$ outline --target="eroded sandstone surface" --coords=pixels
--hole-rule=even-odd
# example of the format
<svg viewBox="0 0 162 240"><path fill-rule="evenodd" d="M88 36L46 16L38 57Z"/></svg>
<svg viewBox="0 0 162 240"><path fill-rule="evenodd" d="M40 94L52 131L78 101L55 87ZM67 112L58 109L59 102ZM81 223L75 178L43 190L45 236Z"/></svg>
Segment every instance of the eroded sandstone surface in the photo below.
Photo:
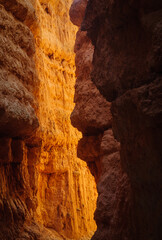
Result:
<svg viewBox="0 0 162 240"><path fill-rule="evenodd" d="M71 116L73 125L83 132L83 139L80 140L78 147L78 155L91 164L90 169L93 169L94 175L98 173L98 169L100 173L97 177L98 185L98 201L95 217L97 224L97 230L92 239L97 240L118 239L122 240L126 239L131 240L137 239L142 240L147 239L154 240L158 240L162 238L162 231L160 226L162 221L162 201L162 192L161 185L162 181L161 146L162 133L161 129L162 123L162 100L161 96L162 88L161 72L162 68L162 2L159 0L151 1L93 0L87 1L87 6L85 11L85 1L79 1L75 0L71 8L71 19L77 26L75 8L77 13L79 6L82 18L79 22L81 27L76 39L76 46L79 46L78 55L80 54L80 49L85 47L83 52L82 69L85 63L85 71L81 72L77 79L75 96L76 106ZM106 126L108 130L100 128L100 131L96 131L98 125L97 121L93 121L94 115L99 103L96 96L94 97L93 108L93 118L91 115L91 108L92 104L88 97L91 89L87 79L90 79L95 89L100 91L101 95L105 97L111 107L113 134L111 130L111 125ZM105 115L110 116L110 113L105 112L104 107L106 103L102 96L100 107L100 119L106 120ZM94 50L88 74L85 60L88 52L93 48ZM76 51L76 66L79 72L80 67L81 57L77 57ZM86 104L85 111L80 106L84 100ZM86 126L84 119L89 123L87 129L81 126ZM85 116L79 119L79 114L83 115L83 111ZM99 162L98 168L93 163ZM82 81L85 81L85 85L83 89ZM82 89L82 96L78 88ZM81 35L85 36L85 42ZM114 140L113 133L117 140ZM93 43L89 47L89 42Z"/></svg>
<svg viewBox="0 0 162 240"><path fill-rule="evenodd" d="M76 149L78 141L81 136L70 124L70 114L74 106L73 100L75 76L75 67L73 47L77 28L71 24L69 17L70 0L62 1L14 0L8 1L0 0L0 92L0 217L0 239L5 240L39 239L43 240L70 239L89 239L96 228L93 215L96 205L97 194L95 181L86 164L77 157Z"/></svg>
<svg viewBox="0 0 162 240"><path fill-rule="evenodd" d="M115 140L112 130L112 125L111 102L106 101L92 81L91 77L91 73L93 69L93 61L94 47L90 39L87 35L87 33L80 28L76 36L75 48L76 56L75 60L76 62L76 71L77 77L75 87L75 95L74 100L76 104L71 116L71 123L83 133L83 137L79 140L77 153L80 158L87 162L90 169L96 180L98 193L97 208L95 212L95 218L97 225L97 231L92 239L109 239L112 235L115 239L119 239L126 236L129 238L130 234L129 230L126 227L130 219L129 210L130 186L127 174L122 170L120 158L120 143ZM81 20L76 21L75 17L77 11L85 12L86 5L83 6L84 1L74 1L70 10L71 21L77 25ZM123 222L123 214L125 214L125 218ZM81 18L84 15L80 13Z"/></svg>

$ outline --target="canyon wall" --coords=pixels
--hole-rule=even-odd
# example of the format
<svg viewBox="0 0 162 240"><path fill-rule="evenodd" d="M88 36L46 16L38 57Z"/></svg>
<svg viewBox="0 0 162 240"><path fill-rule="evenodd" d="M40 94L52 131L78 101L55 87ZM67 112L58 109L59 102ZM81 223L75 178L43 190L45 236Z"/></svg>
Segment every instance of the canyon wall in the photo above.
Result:
<svg viewBox="0 0 162 240"><path fill-rule="evenodd" d="M43 240L66 239L90 239L96 227L93 217L93 213L96 207L97 194L95 181L86 164L77 157L76 149L78 141L81 136L78 131L71 126L70 119L70 114L74 106L73 100L75 76L75 66L73 49L77 28L70 23L69 16L70 0L62 1L53 1L33 0L29 1L15 0L8 1L0 0L0 36L1 40L0 53L0 137L0 227L0 239L5 240L39 239Z"/></svg>
<svg viewBox="0 0 162 240"><path fill-rule="evenodd" d="M91 171L95 176L98 183L98 197L95 218L97 225L97 230L92 238L94 240L127 240L143 239L158 240L162 238L161 224L162 220L162 191L161 187L162 179L162 154L161 150L162 140L161 128L162 124L162 100L161 96L162 84L161 74L162 66L162 2L158 0L152 1L92 0L74 0L70 12L72 22L76 25L82 26L77 34L75 43L77 75L75 95L76 106L71 116L72 124L84 133L78 145L78 156L87 161ZM110 106L111 104L112 121L107 121L110 117ZM81 17L79 22L76 16ZM112 134L111 125L113 130Z"/></svg>
<svg viewBox="0 0 162 240"><path fill-rule="evenodd" d="M130 187L127 175L122 169L120 159L120 143L115 140L112 131L112 125L111 102L106 101L92 81L91 77L91 73L93 69L93 63L92 63L94 51L94 47L90 39L84 31L80 28L76 36L75 48L76 56L76 73L77 77L75 87L75 107L71 115L71 123L83 133L83 137L79 140L77 153L79 157L87 163L98 184L97 187L98 193L97 208L95 212L95 218L97 225L97 230L94 237L91 239L104 239L106 240L113 236L113 239L118 239L124 236L130 237L130 228L128 227L130 219L129 210ZM71 20L75 25L80 26L83 18L87 2L88 1L74 1L70 10L70 14ZM80 22L78 16L78 12L80 12ZM123 214L126 216L123 222Z"/></svg>
<svg viewBox="0 0 162 240"><path fill-rule="evenodd" d="M75 71L74 52L73 53L76 29L69 20L69 9L72 1L50 1L37 1L35 7L36 11L36 15L39 21L37 25L31 28L36 40L36 48L35 61L38 78L40 79L39 92L37 96L37 101L39 106L37 114L40 125L36 135L42 140L40 160L38 167L38 202L37 214L38 218L46 227L54 229L68 238L78 238L89 234L95 230L95 224L92 216L96 206L96 193L94 180L84 162L77 158L76 153L77 145L80 134L71 126L70 119L70 115L74 106L73 100L74 96ZM87 182L89 182L90 188L88 191Z"/></svg>

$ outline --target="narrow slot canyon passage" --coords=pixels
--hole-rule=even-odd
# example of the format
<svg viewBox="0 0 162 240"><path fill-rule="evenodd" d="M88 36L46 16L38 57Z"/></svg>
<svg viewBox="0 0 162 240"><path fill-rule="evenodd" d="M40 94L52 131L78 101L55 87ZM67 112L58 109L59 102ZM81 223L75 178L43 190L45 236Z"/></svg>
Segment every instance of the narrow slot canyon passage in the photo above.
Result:
<svg viewBox="0 0 162 240"><path fill-rule="evenodd" d="M162 150L162 97L162 0L156 0L54 0L0 0L0 240L138 240L162 240L162 219Z"/></svg>

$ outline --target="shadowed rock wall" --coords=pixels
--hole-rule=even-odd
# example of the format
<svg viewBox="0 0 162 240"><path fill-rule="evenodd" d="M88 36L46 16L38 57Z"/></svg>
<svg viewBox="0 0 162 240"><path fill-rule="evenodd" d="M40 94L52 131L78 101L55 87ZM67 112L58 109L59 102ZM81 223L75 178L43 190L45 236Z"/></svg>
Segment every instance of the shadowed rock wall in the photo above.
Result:
<svg viewBox="0 0 162 240"><path fill-rule="evenodd" d="M115 137L120 143L120 159L117 153L111 161L107 158L99 156L102 155L103 142L105 145L104 149L109 149L113 140L109 130L105 132L102 139L95 131L95 136L91 137L86 135L92 135L92 129L96 129L99 124L90 122L86 130L82 126L82 119L78 113L77 125L75 114L77 111L85 114L85 119L89 119L90 113L85 110L91 108L91 103L86 94L90 88L88 84L85 80L87 76L82 75L85 82L84 86L85 92L81 94L77 92L78 85L83 86L79 76L76 81L76 91L75 95L76 106L71 116L73 125L83 132L86 136L86 140L80 140L78 147L78 154L88 161L95 162L99 158L100 178L98 184L98 203L95 217L97 224L97 230L92 239L96 240L119 239L144 239L157 240L162 238L162 232L160 226L162 219L162 207L161 203L162 193L161 185L162 181L162 167L161 160L162 154L161 150L162 102L161 94L162 84L161 74L162 66L162 4L160 0L152 1L141 0L137 1L107 0L95 0L83 1L74 1L71 10L71 18L74 24L79 24L76 20L76 13L79 9L83 12L81 16L85 19L78 21L81 26L80 32L86 36L86 42L92 42L93 47L88 45L85 47L82 61L84 65L88 50L94 48L93 58L88 77L96 86L107 101L112 102L111 110L112 114L112 126ZM105 115L110 116L104 109L105 101L100 104L100 120L105 121ZM103 184L103 176L111 174L114 178L105 178L105 184ZM77 69L80 69L80 61L76 56L76 61ZM82 102L85 97L84 108L77 108ZM95 107L97 108L99 101L94 96ZM79 33L77 34L76 45L78 44ZM96 119L97 114L95 112L92 117ZM124 172L121 178L120 171ZM104 131L100 129L102 135ZM83 145L86 150L82 150ZM86 131L90 128L90 132ZM85 12L86 2L87 7Z"/></svg>
<svg viewBox="0 0 162 240"><path fill-rule="evenodd" d="M71 123L83 133L83 138L79 141L77 153L80 158L87 162L92 174L94 175L97 183L98 197L97 204L97 208L95 212L95 218L97 225L97 231L94 236L98 239L104 239L106 240L111 236L115 237L112 239L118 239L123 236L130 237L130 228L126 228L130 219L129 207L130 189L129 180L128 182L127 174L123 172L121 165L119 152L120 150L120 143L115 140L113 135L112 128L111 102L108 102L100 93L91 79L91 73L93 69L93 61L94 47L90 39L87 35L87 33L80 28L76 36L75 48L76 56L75 63L76 61L76 73L77 77L75 87L75 98L74 96L75 107L71 115ZM71 7L70 12L71 21L76 25L80 25L83 17L87 2L88 1L74 1ZM80 11L80 18L76 18L76 14ZM125 214L125 218L123 222L123 214Z"/></svg>

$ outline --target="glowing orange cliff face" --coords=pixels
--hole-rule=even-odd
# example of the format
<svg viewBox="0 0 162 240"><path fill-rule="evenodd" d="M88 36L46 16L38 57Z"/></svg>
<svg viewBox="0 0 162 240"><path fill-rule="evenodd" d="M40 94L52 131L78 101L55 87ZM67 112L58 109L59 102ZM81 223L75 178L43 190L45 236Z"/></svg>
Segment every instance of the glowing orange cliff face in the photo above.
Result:
<svg viewBox="0 0 162 240"><path fill-rule="evenodd" d="M68 239L79 239L83 237L90 238L97 227L93 219L97 195L95 181L86 164L77 157L77 145L81 135L76 129L71 126L70 115L74 107L75 63L74 45L77 28L69 20L69 9L72 1L68 0L46 1L42 0L28 1L15 0L8 2L0 0L3 5L0 9L2 21L4 26L1 35L3 39L2 53L8 57L4 58L0 74L6 77L3 94L6 90L5 98L8 105L3 104L7 115L4 116L6 129L10 129L6 136L3 130L4 126L0 129L3 134L0 151L1 163L1 170L0 177L2 185L0 210L6 215L8 211L12 213L6 216L6 222L0 224L0 229L4 229L0 234L1 239L8 235L8 239L23 238L25 231L37 238L44 240L48 236L51 240L64 237ZM14 112L9 108L9 104L13 105ZM19 216L20 208L23 217ZM30 225L30 231L26 230ZM10 87L6 87L6 82ZM17 216L11 218L11 215Z"/></svg>

